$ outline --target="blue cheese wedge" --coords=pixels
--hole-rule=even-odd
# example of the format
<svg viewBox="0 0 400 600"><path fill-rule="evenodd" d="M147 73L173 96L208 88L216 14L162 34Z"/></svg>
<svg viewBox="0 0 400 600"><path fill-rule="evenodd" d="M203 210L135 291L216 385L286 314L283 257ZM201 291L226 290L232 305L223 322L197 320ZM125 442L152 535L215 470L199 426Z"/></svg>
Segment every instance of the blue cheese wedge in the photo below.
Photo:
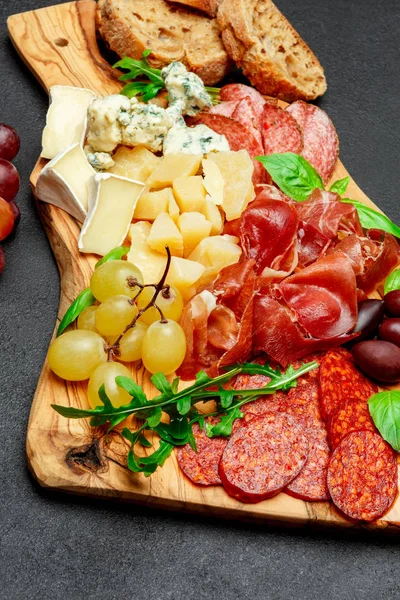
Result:
<svg viewBox="0 0 400 600"><path fill-rule="evenodd" d="M88 189L89 193L88 202L88 212L81 231L78 242L78 247L81 252L88 253L93 253L103 256L112 249L122 244L129 230L138 198L145 187L143 183L110 174L97 174L89 180Z"/></svg>
<svg viewBox="0 0 400 600"><path fill-rule="evenodd" d="M87 127L87 114L88 108L96 96L91 90L87 89L68 86L55 85L50 88L50 105L47 113L46 124L42 136L42 148L41 157L48 159L52 159L68 147L76 143L83 145Z"/></svg>
<svg viewBox="0 0 400 600"><path fill-rule="evenodd" d="M52 204L64 210L82 223L85 219L88 207L88 196L87 183L95 174L95 172L88 162L85 154L78 142L59 154L48 163L41 172L38 178L35 189L35 193L39 200Z"/></svg>
<svg viewBox="0 0 400 600"><path fill-rule="evenodd" d="M181 103L182 109L182 114L194 116L204 109L212 106L211 99L205 88L203 81L194 73L188 72L185 66L180 62L174 61L161 70L161 74L164 80L167 91L170 104Z"/></svg>
<svg viewBox="0 0 400 600"><path fill-rule="evenodd" d="M205 125L200 124L194 127L186 127L174 126L168 132L163 145L163 150L164 154L178 153L195 154L207 154L212 152L225 151L229 151L229 145L225 136L218 134Z"/></svg>

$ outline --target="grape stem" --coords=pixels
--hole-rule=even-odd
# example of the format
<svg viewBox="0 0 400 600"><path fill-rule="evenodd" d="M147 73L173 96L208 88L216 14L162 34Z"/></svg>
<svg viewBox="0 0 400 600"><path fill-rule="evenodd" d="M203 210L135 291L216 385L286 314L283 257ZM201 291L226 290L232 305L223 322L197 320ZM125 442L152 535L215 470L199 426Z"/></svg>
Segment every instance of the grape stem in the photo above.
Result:
<svg viewBox="0 0 400 600"><path fill-rule="evenodd" d="M145 287L154 287L154 293L150 301L144 308L140 309L134 319L127 326L114 343L107 348L108 361L112 361L114 356L119 354L119 348L120 340L128 330L135 326L138 319L150 308L154 308L160 313L160 321L163 323L167 323L167 321L156 301L158 295L161 291L165 297L169 297L170 286L165 283L171 263L171 253L167 244L165 248L167 255L167 260L164 271L158 283L156 284L142 284L132 277L128 277L127 280L128 285L139 287L139 291L131 301L132 305L142 292Z"/></svg>

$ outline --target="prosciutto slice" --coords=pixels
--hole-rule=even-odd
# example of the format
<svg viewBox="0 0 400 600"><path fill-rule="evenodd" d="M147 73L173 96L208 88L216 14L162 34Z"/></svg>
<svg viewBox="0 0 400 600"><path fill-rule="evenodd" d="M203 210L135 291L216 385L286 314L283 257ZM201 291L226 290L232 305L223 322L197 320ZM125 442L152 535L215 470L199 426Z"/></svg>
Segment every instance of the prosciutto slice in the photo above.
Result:
<svg viewBox="0 0 400 600"><path fill-rule="evenodd" d="M296 317L299 323L310 336L319 339L328 339L344 335L356 325L357 319L357 290L355 274L349 261L345 255L336 253L320 259L311 265L289 277L276 286L277 295L283 298Z"/></svg>
<svg viewBox="0 0 400 600"><path fill-rule="evenodd" d="M334 239L340 229L361 235L363 234L356 209L353 205L340 202L340 197L335 193L317 189L312 193L307 201L297 204L296 208L300 219L312 226L329 239Z"/></svg>
<svg viewBox="0 0 400 600"><path fill-rule="evenodd" d="M299 223L297 235L298 261L299 266L305 267L314 262L323 255L325 254L331 243L330 239L311 225L301 220Z"/></svg>

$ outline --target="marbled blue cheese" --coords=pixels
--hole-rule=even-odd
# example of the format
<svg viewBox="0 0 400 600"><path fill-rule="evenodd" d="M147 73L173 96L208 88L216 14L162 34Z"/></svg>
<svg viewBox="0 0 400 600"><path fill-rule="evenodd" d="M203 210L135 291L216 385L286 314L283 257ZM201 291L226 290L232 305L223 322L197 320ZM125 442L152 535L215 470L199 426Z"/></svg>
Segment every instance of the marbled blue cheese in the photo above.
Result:
<svg viewBox="0 0 400 600"><path fill-rule="evenodd" d="M94 169L99 170L105 170L110 169L114 165L114 161L112 158L111 154L104 152L94 152L90 151L85 154L89 163Z"/></svg>
<svg viewBox="0 0 400 600"><path fill-rule="evenodd" d="M212 105L211 99L205 88L203 81L194 73L188 72L185 66L179 62L173 62L161 70L161 74L164 80L168 95L170 106L177 102L182 102L182 114L190 116L194 116L202 110Z"/></svg>
<svg viewBox="0 0 400 600"><path fill-rule="evenodd" d="M205 125L200 124L192 128L175 126L170 129L164 141L163 150L164 154L178 153L197 154L207 154L214 151L230 151L228 142L225 136L218 134Z"/></svg>
<svg viewBox="0 0 400 600"><path fill-rule="evenodd" d="M88 112L88 128L87 143L93 148L94 152L112 152L118 145L122 143L122 127L119 119L120 115L130 112L131 103L128 98L119 94L114 94L109 96L96 98L89 107Z"/></svg>
<svg viewBox="0 0 400 600"><path fill-rule="evenodd" d="M162 150L164 139L174 122L167 110L154 104L137 103L132 105L129 117L129 123L122 129L122 143L127 146L143 146L154 152Z"/></svg>

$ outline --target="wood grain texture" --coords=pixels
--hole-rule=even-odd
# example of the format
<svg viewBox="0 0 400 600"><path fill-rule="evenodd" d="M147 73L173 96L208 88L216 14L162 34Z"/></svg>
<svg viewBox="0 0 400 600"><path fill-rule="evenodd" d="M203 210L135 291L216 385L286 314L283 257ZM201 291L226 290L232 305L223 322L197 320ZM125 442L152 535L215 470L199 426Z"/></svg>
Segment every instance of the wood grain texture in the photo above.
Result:
<svg viewBox="0 0 400 600"><path fill-rule="evenodd" d="M91 496L112 497L177 510L184 510L218 517L306 526L333 526L381 529L397 532L400 525L400 499L384 518L372 524L355 524L342 517L329 502L309 503L281 494L272 499L253 505L243 504L231 498L219 487L200 488L192 484L180 473L174 453L167 461L164 466L149 478L130 472L126 466L127 445L117 430L106 438L103 429L92 430L86 420L66 420L51 409L50 404L54 403L83 408L87 406L86 383L66 383L51 373L46 360L41 374L33 401L28 428L26 449L28 464L37 481L44 487ZM95 30L95 1L83 0L12 16L8 20L9 34L17 51L46 91L55 83L86 87L102 95L118 92L121 86L115 73L98 52ZM78 223L62 210L45 203L38 202L38 210L59 267L61 282L61 296L57 326L66 309L81 290L87 286L97 257L80 254L77 249ZM144 369L133 367L133 375L150 396L155 391ZM352 180L348 188L348 195L372 207L377 208ZM39 159L31 176L33 190L38 174L46 161ZM349 174L340 162L332 177L333 181Z"/></svg>

